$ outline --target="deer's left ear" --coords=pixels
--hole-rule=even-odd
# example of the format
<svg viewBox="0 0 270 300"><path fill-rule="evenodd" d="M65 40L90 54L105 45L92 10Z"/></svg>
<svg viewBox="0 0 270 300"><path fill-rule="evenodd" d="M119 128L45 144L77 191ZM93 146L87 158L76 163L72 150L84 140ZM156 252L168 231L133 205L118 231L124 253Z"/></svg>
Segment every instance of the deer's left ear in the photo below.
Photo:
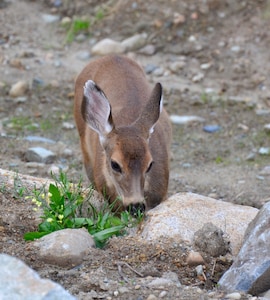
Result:
<svg viewBox="0 0 270 300"><path fill-rule="evenodd" d="M110 104L104 93L92 80L88 80L85 84L84 89L84 98L82 104L81 110L83 118L90 128L97 132L101 141L104 142L107 136L112 130L114 127L112 118L111 113L111 109Z"/></svg>

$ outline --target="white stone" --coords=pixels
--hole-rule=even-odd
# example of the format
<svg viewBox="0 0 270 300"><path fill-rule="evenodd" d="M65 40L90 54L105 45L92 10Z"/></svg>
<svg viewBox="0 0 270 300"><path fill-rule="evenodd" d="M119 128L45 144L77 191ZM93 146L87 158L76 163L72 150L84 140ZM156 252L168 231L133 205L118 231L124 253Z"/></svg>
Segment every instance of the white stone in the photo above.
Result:
<svg viewBox="0 0 270 300"><path fill-rule="evenodd" d="M54 232L45 236L40 239L35 241L33 244L38 250L38 255L41 260L48 263L64 267L73 267L82 263L84 257L90 250L94 245L94 241L92 237L85 228L79 229L65 229Z"/></svg>
<svg viewBox="0 0 270 300"><path fill-rule="evenodd" d="M200 82L204 77L204 74L203 73L200 73L196 74L194 77L193 75L192 81L196 83L196 82Z"/></svg>
<svg viewBox="0 0 270 300"><path fill-rule="evenodd" d="M183 125L195 122L205 122L205 119L201 117L197 116L184 116L176 115L172 115L171 114L170 119L173 124Z"/></svg>
<svg viewBox="0 0 270 300"><path fill-rule="evenodd" d="M235 293L232 293L225 295L225 298L228 299L232 299L236 300L241 299L241 294L237 292L233 292Z"/></svg>
<svg viewBox="0 0 270 300"><path fill-rule="evenodd" d="M29 84L26 81L22 80L12 85L12 86L9 92L9 95L12 97L19 97L25 95L25 94L29 88Z"/></svg>
<svg viewBox="0 0 270 300"><path fill-rule="evenodd" d="M145 46L147 39L147 34L145 33L141 33L143 34L137 34L122 41L121 44L124 47L125 51L132 51L137 50Z"/></svg>
<svg viewBox="0 0 270 300"><path fill-rule="evenodd" d="M237 254L242 244L244 233L250 221L256 216L258 209L252 207L239 205L220 201L203 196L191 193L180 193L172 196L167 200L148 212L146 221L140 234L141 237L149 241L157 242L162 238L172 238L176 242L180 242L185 241L189 243L193 243L194 233L203 227L205 224L210 222L221 229L226 235L230 241L233 256Z"/></svg>
<svg viewBox="0 0 270 300"><path fill-rule="evenodd" d="M268 133L270 133L270 124L266 124L265 126L264 124L264 130Z"/></svg>
<svg viewBox="0 0 270 300"><path fill-rule="evenodd" d="M26 265L25 263L18 259L10 256L6 254L0 254L0 299L31 299L40 300L44 299L49 300L59 299L74 300L76 299L66 291L58 284L50 280L46 279L41 279L37 273Z"/></svg>
<svg viewBox="0 0 270 300"><path fill-rule="evenodd" d="M104 55L116 53L124 53L126 49L125 48L121 43L108 38L105 38L94 45L91 50L92 54L97 55Z"/></svg>

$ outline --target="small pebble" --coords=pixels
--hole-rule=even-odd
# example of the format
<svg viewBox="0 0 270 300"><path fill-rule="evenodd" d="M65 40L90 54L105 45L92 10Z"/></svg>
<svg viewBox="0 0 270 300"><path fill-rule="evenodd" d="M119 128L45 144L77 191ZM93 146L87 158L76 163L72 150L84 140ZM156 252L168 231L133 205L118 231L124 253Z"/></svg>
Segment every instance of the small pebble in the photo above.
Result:
<svg viewBox="0 0 270 300"><path fill-rule="evenodd" d="M64 129L70 130L75 128L75 125L72 123L67 122L63 122L62 127Z"/></svg>
<svg viewBox="0 0 270 300"><path fill-rule="evenodd" d="M161 293L160 291L159 298L163 298L167 295L167 291L162 291Z"/></svg>
<svg viewBox="0 0 270 300"><path fill-rule="evenodd" d="M29 86L27 82L23 80L22 80L12 85L12 86L9 92L9 95L12 97L17 97L24 96L25 94L29 88Z"/></svg>
<svg viewBox="0 0 270 300"><path fill-rule="evenodd" d="M203 127L203 129L205 132L212 133L217 132L221 130L221 127L218 125L207 125Z"/></svg>
<svg viewBox="0 0 270 300"><path fill-rule="evenodd" d="M147 298L146 300L156 300L157 298L154 294L150 294Z"/></svg>
<svg viewBox="0 0 270 300"><path fill-rule="evenodd" d="M56 22L60 20L60 16L56 15L44 14L42 14L42 18L45 23L52 23Z"/></svg>
<svg viewBox="0 0 270 300"><path fill-rule="evenodd" d="M241 294L237 292L233 292L235 293L232 293L225 295L225 299L232 299L236 300L241 299Z"/></svg>
<svg viewBox="0 0 270 300"><path fill-rule="evenodd" d="M195 269L198 276L202 275L204 273L203 270L203 266L202 265L198 265L198 267L197 265Z"/></svg>
<svg viewBox="0 0 270 300"><path fill-rule="evenodd" d="M194 76L193 76L192 80L194 83L199 82L204 78L204 74L203 73L199 73L197 74Z"/></svg>
<svg viewBox="0 0 270 300"><path fill-rule="evenodd" d="M151 64L147 64L144 69L146 73L146 74L150 74L153 73L154 70L158 68L158 66L156 65Z"/></svg>
<svg viewBox="0 0 270 300"><path fill-rule="evenodd" d="M212 66L211 63L204 63L206 64L201 64L200 67L202 70L206 70L210 68Z"/></svg>
<svg viewBox="0 0 270 300"><path fill-rule="evenodd" d="M204 118L197 116L182 116L176 115L172 115L171 114L170 119L173 124L177 124L182 125L191 123L196 122L204 122L205 120Z"/></svg>
<svg viewBox="0 0 270 300"><path fill-rule="evenodd" d="M270 133L270 124L266 124L265 126L264 124L264 130L268 133Z"/></svg>
<svg viewBox="0 0 270 300"><path fill-rule="evenodd" d="M239 53L241 49L240 46L232 46L230 50L233 52L238 53Z"/></svg>
<svg viewBox="0 0 270 300"><path fill-rule="evenodd" d="M200 265L204 264L204 260L200 253L195 251L191 251L188 255L186 261L189 266L193 266Z"/></svg>
<svg viewBox="0 0 270 300"><path fill-rule="evenodd" d="M269 155L270 153L270 148L266 147L261 147L258 152L260 153L258 154L265 155Z"/></svg>
<svg viewBox="0 0 270 300"><path fill-rule="evenodd" d="M116 298L119 294L119 290L118 292L117 290L113 292L113 294Z"/></svg>

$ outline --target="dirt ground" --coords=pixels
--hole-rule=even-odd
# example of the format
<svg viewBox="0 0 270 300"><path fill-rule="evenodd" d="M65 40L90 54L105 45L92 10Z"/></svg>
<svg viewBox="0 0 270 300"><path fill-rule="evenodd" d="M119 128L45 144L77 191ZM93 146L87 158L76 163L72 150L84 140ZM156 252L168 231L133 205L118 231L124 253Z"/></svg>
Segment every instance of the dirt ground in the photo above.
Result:
<svg viewBox="0 0 270 300"><path fill-rule="evenodd" d="M170 114L183 115L195 115L205 119L204 123L199 122L173 126L173 143L169 195L179 192L191 191L217 199L260 208L266 202L270 200L270 173L264 168L270 165L269 155L262 154L270 147L270 135L263 127L270 122L270 66L269 62L270 22L270 2L265 0L235 1L231 0L223 1L213 0L197 1L127 0L93 1L89 0L67 1L0 1L0 167L39 177L48 177L49 166L26 163L25 150L34 145L45 146L40 143L27 142L24 138L32 135L50 138L58 143L44 145L58 154L55 164L67 169L68 176L76 182L82 174L82 165L77 133L74 124L72 112L74 79L87 61L78 58L96 42L106 37L120 41L138 32L148 32L148 44L154 45L156 53L149 56L134 51L133 55L144 67L151 63L164 69L162 75L148 74L150 82L160 81L164 86L166 108ZM79 299L105 298L122 299L146 299L151 294L160 296L161 290L147 287L143 282L147 276L159 276L168 271L176 272L184 288L169 288L164 299L221 299L225 293L216 289L217 281L230 264L229 259L205 257L206 263L205 268L206 280L197 276L194 268L188 267L185 260L189 247L165 240L158 245L148 245L131 237L113 238L104 250L94 250L77 269L67 270L44 264L38 261L30 243L23 242L23 233L36 229L32 208L14 187L14 193L7 192L0 182L0 203L1 207L0 226L0 250L20 258L37 271L43 277L49 278L61 284ZM91 18L92 24L88 32L79 36L70 44L64 43L68 32L57 22L49 23L43 20L46 13L64 17ZM8 95L11 85L20 80L26 80L32 84L25 96L13 99ZM146 276L141 278L129 269L122 269L129 281L123 280L117 266L118 261L125 262ZM213 134L203 131L203 125L218 125L221 129ZM182 61L182 67L177 71L170 71L170 65L176 61ZM114 294L120 287L127 287L129 292ZM112 281L110 288L106 290L103 283L107 280ZM203 78L197 81L195 77L202 74ZM241 299L249 299L244 294ZM59 8L56 3L63 3Z"/></svg>

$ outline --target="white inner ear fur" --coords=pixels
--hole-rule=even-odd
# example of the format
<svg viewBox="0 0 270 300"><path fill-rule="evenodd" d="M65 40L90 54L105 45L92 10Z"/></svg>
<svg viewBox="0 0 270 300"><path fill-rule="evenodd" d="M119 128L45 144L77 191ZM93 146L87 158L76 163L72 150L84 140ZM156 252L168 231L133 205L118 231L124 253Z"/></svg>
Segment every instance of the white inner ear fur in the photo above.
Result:
<svg viewBox="0 0 270 300"><path fill-rule="evenodd" d="M92 96L90 92L99 94L99 97L103 98L103 102L102 105L100 105L99 109L103 110L99 113L104 116L104 124L100 119L100 115L98 115L97 114L95 122L93 119L93 124L88 123L87 124L90 128L98 133L101 145L102 144L103 144L106 138L105 134L106 135L110 133L112 131L113 127L109 122L109 118L111 110L109 102L102 90L99 89L94 81L90 80L86 81L86 82L84 86L84 95L89 102ZM95 123L97 124L94 126L92 125Z"/></svg>
<svg viewBox="0 0 270 300"><path fill-rule="evenodd" d="M149 141L151 135L154 131L154 126L155 128L156 123L150 128L149 132L149 136L148 141ZM161 96L160 105L160 115L163 109L163 95Z"/></svg>

